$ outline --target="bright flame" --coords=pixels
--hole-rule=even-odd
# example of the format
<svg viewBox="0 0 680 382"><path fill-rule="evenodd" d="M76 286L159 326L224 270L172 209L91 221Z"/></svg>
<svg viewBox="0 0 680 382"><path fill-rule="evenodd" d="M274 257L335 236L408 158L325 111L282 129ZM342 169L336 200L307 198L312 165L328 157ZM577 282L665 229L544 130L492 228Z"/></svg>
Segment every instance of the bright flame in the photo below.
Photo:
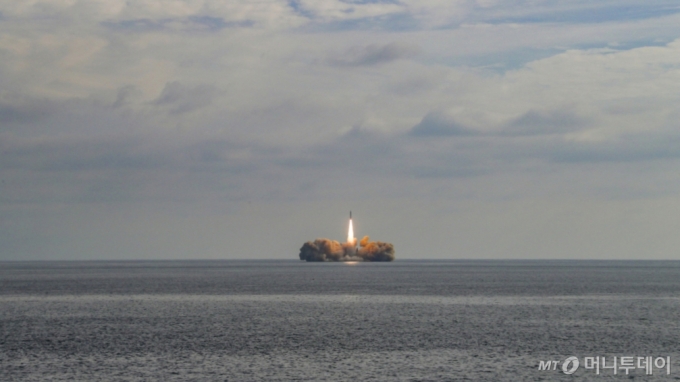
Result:
<svg viewBox="0 0 680 382"><path fill-rule="evenodd" d="M349 224L348 237L347 242L350 243L354 243L355 241L353 229L352 220L351 218L349 221Z"/></svg>

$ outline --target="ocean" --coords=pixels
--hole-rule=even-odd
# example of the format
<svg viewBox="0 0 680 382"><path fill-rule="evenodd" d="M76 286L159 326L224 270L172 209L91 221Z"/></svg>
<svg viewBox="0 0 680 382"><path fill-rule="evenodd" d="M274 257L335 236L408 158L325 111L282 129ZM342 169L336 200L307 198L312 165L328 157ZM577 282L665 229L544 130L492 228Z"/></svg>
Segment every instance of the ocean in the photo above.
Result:
<svg viewBox="0 0 680 382"><path fill-rule="evenodd" d="M399 260L389 263L317 263L273 261L158 261L0 262L0 381L457 381L624 380L667 381L680 379L680 261L419 261Z"/></svg>

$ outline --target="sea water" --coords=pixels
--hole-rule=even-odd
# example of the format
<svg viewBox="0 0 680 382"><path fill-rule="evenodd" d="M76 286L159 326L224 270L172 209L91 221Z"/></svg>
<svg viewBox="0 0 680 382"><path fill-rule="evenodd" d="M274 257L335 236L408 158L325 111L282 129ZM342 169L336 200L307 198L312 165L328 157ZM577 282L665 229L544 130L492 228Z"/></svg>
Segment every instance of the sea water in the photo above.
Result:
<svg viewBox="0 0 680 382"><path fill-rule="evenodd" d="M308 263L289 261L0 262L0 381L187 381L326 381L593 380L680 380L680 262L628 261L397 261L390 263ZM622 357L634 357L634 364L652 359L652 368L620 369ZM573 356L580 362L573 374L564 374L563 362ZM618 369L586 367L586 362L596 359L609 367L617 356ZM671 368L653 366L659 359L670 360Z"/></svg>

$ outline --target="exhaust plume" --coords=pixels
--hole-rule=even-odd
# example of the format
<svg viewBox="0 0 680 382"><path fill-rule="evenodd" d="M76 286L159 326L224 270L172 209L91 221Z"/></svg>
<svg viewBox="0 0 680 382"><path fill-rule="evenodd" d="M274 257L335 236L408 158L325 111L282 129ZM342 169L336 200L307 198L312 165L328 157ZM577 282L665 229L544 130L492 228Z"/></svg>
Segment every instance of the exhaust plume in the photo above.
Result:
<svg viewBox="0 0 680 382"><path fill-rule="evenodd" d="M356 248L356 240L352 243L341 243L337 241L324 238L319 238L313 241L308 241L301 247L299 256L301 260L308 261L329 261L393 261L395 257L394 244L377 241L372 243L366 235L360 242L359 248Z"/></svg>
<svg viewBox="0 0 680 382"><path fill-rule="evenodd" d="M300 249L300 259L307 261L364 261L363 259L357 256L357 252L354 243L339 243L338 241L322 238L320 238L313 241L306 242Z"/></svg>
<svg viewBox="0 0 680 382"><path fill-rule="evenodd" d="M350 211L350 216L348 232L348 236L347 243L354 243L356 246L356 242L354 236L352 221L351 217L351 213Z"/></svg>
<svg viewBox="0 0 680 382"><path fill-rule="evenodd" d="M357 248L357 240L354 236L351 211L350 210L349 221L348 234L346 243L339 243L338 241L322 238L307 242L301 247L299 256L301 260L308 261L348 261L393 261L395 257L394 254L394 247L391 243L377 242L370 242L369 236L364 236L359 243L359 248Z"/></svg>

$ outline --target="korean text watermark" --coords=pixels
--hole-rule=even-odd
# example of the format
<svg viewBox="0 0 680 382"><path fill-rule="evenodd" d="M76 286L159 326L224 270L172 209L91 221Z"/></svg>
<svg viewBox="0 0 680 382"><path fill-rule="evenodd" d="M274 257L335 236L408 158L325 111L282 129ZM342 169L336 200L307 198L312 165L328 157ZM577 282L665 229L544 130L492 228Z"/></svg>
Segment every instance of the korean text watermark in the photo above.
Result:
<svg viewBox="0 0 680 382"><path fill-rule="evenodd" d="M539 371L561 371L565 374L572 374L578 370L582 364L585 370L593 371L596 374L604 373L623 374L629 375L631 371L636 369L643 370L646 375L652 375L655 371L667 374L671 374L671 361L669 356L663 357L641 356L622 356L618 357L592 356L579 358L575 356L570 356L563 361L557 360L545 360L539 361L538 368Z"/></svg>

